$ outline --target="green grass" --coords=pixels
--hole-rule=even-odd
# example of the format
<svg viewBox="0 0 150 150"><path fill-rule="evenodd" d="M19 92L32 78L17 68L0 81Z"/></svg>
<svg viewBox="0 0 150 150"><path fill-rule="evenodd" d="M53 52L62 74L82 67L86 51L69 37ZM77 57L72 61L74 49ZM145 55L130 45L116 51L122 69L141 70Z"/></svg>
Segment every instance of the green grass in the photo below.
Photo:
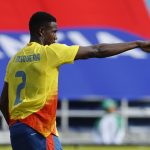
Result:
<svg viewBox="0 0 150 150"><path fill-rule="evenodd" d="M150 150L150 147L146 146L148 147L144 146L66 146L65 145L64 150Z"/></svg>
<svg viewBox="0 0 150 150"><path fill-rule="evenodd" d="M150 150L150 146L63 146L63 150ZM13 149L9 146L0 146L0 150L11 150Z"/></svg>
<svg viewBox="0 0 150 150"><path fill-rule="evenodd" d="M0 146L0 150L11 150L13 149L9 146Z"/></svg>

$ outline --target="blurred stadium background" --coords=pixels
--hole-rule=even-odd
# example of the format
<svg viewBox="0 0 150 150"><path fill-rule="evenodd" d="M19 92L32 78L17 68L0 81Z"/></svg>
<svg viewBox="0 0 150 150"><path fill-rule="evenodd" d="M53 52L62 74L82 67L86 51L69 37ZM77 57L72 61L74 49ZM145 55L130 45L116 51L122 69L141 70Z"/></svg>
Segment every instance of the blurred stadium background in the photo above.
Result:
<svg viewBox="0 0 150 150"><path fill-rule="evenodd" d="M119 107L119 111L124 117L126 121L126 134L122 145L147 145L147 147L142 146L138 147L131 146L131 147L120 146L115 148L121 150L127 149L130 150L138 149L143 150L150 149L150 120L150 54L143 53L139 48L134 50L111 58L80 61L77 62L73 65L65 65L60 69L59 86L59 99L57 117L57 123L60 133L60 139L64 145L75 145L73 146L65 146L64 149L83 149L114 149L114 147L100 147L96 144L94 148L80 145L94 145L94 141L91 136L95 120L103 115L103 111L100 106L101 101L107 97L114 98L117 102ZM1 20L0 27L0 92L2 89L6 66L10 57L14 55L17 51L29 41L28 24L29 17L36 11L46 11L56 15L59 27L58 38L58 42L70 45L72 44L89 45L99 43L113 43L136 40L150 39L150 0L81 0L66 0L62 1L58 0L53 1L45 0L28 0L24 1L16 0L6 0L1 2L0 16ZM10 143L8 128L1 114L0 115L0 148L3 150L11 148L3 147L1 145L9 145Z"/></svg>

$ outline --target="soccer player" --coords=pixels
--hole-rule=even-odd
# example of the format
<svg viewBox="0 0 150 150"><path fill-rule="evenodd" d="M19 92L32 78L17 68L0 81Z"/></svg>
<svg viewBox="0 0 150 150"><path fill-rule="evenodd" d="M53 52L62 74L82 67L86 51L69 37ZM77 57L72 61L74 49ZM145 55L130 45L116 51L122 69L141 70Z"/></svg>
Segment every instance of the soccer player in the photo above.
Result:
<svg viewBox="0 0 150 150"><path fill-rule="evenodd" d="M111 56L139 47L139 45L147 47L150 46L150 42L145 42L139 41L123 43L113 44L101 44L84 47L76 45L69 46L62 44L58 44L54 42L56 41L57 23L55 17L45 12L37 12L32 15L29 22L30 37L30 42L15 55L9 62L7 68L4 85L1 97L0 108L6 120L9 125L11 142L13 150L61 150L62 148L61 144L58 138L58 133L56 127L56 111L57 107L58 85L58 75L60 66L66 63L73 63L75 60L93 58L102 58Z"/></svg>

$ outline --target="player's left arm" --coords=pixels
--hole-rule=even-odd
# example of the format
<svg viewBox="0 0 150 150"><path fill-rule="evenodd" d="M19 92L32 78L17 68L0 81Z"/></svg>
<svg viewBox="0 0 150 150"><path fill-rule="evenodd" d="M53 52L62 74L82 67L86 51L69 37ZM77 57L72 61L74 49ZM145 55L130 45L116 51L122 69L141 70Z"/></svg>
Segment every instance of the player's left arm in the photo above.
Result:
<svg viewBox="0 0 150 150"><path fill-rule="evenodd" d="M8 98L8 83L6 82L4 82L4 86L2 92L0 102L0 109L7 123L9 123L9 112L8 103L9 105Z"/></svg>
<svg viewBox="0 0 150 150"><path fill-rule="evenodd" d="M139 47L138 42L136 41L132 42L128 42L120 43L106 44L108 43L103 44L99 44L90 46L80 46L79 49L75 58L75 60L80 59L97 58L102 58L111 56L119 54L132 49Z"/></svg>

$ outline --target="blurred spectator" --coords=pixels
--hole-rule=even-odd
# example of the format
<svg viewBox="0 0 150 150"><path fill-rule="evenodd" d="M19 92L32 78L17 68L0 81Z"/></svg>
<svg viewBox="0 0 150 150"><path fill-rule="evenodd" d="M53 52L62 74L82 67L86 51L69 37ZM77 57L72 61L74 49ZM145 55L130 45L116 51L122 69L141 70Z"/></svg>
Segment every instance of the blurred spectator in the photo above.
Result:
<svg viewBox="0 0 150 150"><path fill-rule="evenodd" d="M98 119L95 124L94 129L94 139L96 143L105 144L107 145L112 144L121 144L123 141L125 134L125 122L123 117L118 113L117 112L117 105L115 101L111 99L105 99L102 103L102 107L105 111L105 114L101 117L103 118Z"/></svg>

